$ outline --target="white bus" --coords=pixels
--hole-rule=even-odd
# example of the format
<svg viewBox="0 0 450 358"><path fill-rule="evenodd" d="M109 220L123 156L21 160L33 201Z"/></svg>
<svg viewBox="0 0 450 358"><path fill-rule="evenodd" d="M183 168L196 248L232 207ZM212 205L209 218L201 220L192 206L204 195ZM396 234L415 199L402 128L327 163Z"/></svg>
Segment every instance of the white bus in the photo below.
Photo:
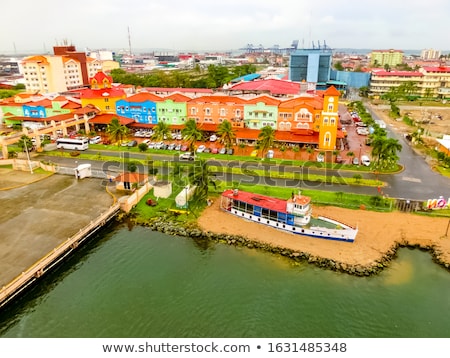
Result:
<svg viewBox="0 0 450 358"><path fill-rule="evenodd" d="M89 139L85 137L80 137L76 138L58 138L56 142L58 150L59 149L80 150L84 150L88 149Z"/></svg>

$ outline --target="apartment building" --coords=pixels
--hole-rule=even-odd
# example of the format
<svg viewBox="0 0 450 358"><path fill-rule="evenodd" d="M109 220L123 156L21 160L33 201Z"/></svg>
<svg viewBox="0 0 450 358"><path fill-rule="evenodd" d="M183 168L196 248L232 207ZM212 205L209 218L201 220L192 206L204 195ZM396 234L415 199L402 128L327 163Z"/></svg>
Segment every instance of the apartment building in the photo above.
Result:
<svg viewBox="0 0 450 358"><path fill-rule="evenodd" d="M440 99L450 98L450 66L425 66L416 71L387 71L379 69L373 70L371 73L370 88L370 94L373 96L380 96L388 92L391 88L400 86L405 83L414 82L415 92L410 94L428 98L442 98Z"/></svg>
<svg viewBox="0 0 450 358"><path fill-rule="evenodd" d="M399 64L403 63L403 59L404 53L400 50L388 49L390 50L375 50L370 53L370 67L382 67L389 64L390 67L394 67Z"/></svg>
<svg viewBox="0 0 450 358"><path fill-rule="evenodd" d="M440 50L430 49L425 49L421 51L421 58L424 60L434 60L439 59L441 55L441 51Z"/></svg>
<svg viewBox="0 0 450 358"><path fill-rule="evenodd" d="M29 92L52 93L57 92L64 92L69 90L89 86L89 78L94 77L97 72L102 70L103 65L102 61L88 57L82 52L77 52L74 46L56 46L54 49L54 55L44 55L30 56L23 59L19 64L20 73L24 76L26 90ZM109 60L108 67L112 66Z"/></svg>
<svg viewBox="0 0 450 358"><path fill-rule="evenodd" d="M388 92L391 88L398 87L404 83L410 82L414 82L417 90L415 94L418 95L422 95L423 91L422 89L422 85L424 74L418 71L388 71L380 69L376 69L371 71L370 89L370 93L372 96L379 97L384 94Z"/></svg>

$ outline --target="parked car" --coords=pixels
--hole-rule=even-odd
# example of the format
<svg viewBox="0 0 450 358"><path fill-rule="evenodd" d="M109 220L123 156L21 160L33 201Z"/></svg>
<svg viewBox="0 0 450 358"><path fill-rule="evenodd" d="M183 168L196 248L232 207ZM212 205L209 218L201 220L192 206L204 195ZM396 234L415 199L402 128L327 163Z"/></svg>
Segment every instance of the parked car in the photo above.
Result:
<svg viewBox="0 0 450 358"><path fill-rule="evenodd" d="M212 148L211 151L211 153L216 154L220 151L219 150L218 148Z"/></svg>
<svg viewBox="0 0 450 358"><path fill-rule="evenodd" d="M168 145L167 148L169 150L174 150L175 149L175 145L176 144L172 143Z"/></svg>
<svg viewBox="0 0 450 358"><path fill-rule="evenodd" d="M251 157L257 157L258 153L258 150L253 150L250 154Z"/></svg>
<svg viewBox="0 0 450 358"><path fill-rule="evenodd" d="M211 142L215 142L218 138L214 133L213 135L211 135L209 139Z"/></svg>
<svg viewBox="0 0 450 358"><path fill-rule="evenodd" d="M206 147L205 145L200 145L197 149L197 153L201 153L204 152L204 151Z"/></svg>
<svg viewBox="0 0 450 358"><path fill-rule="evenodd" d="M271 159L274 157L274 151L272 150L268 150L266 156L266 158Z"/></svg>
<svg viewBox="0 0 450 358"><path fill-rule="evenodd" d="M361 158L361 164L366 166L370 166L370 158L366 155L362 155Z"/></svg>
<svg viewBox="0 0 450 358"><path fill-rule="evenodd" d="M354 166L355 165L359 165L359 158L355 157L354 157L352 162Z"/></svg>
<svg viewBox="0 0 450 358"><path fill-rule="evenodd" d="M222 148L219 150L219 154L226 154L226 148Z"/></svg>
<svg viewBox="0 0 450 358"><path fill-rule="evenodd" d="M181 144L177 144L174 149L174 150L179 151L181 150L182 146Z"/></svg>
<svg viewBox="0 0 450 358"><path fill-rule="evenodd" d="M191 161L195 159L195 155L193 153L187 152L185 153L180 154L179 159L182 160L189 160Z"/></svg>
<svg viewBox="0 0 450 358"><path fill-rule="evenodd" d="M208 147L206 147L203 152L206 153L210 153L211 151L212 150Z"/></svg>
<svg viewBox="0 0 450 358"><path fill-rule="evenodd" d="M234 149L233 148L229 148L226 153L229 155L233 155L234 153Z"/></svg>
<svg viewBox="0 0 450 358"><path fill-rule="evenodd" d="M100 143L102 139L101 140L101 136L96 136L89 139L89 144L96 144Z"/></svg>
<svg viewBox="0 0 450 358"><path fill-rule="evenodd" d="M316 160L318 161L316 162L324 162L325 158L324 155L319 153L317 156Z"/></svg>
<svg viewBox="0 0 450 358"><path fill-rule="evenodd" d="M335 162L338 163L344 163L344 158L343 160L342 156L338 155L335 157Z"/></svg>
<svg viewBox="0 0 450 358"><path fill-rule="evenodd" d="M180 149L180 150L185 152L186 151L188 150L188 146L186 145L182 145Z"/></svg>
<svg viewBox="0 0 450 358"><path fill-rule="evenodd" d="M136 140L132 140L128 142L127 145L128 147L132 147L137 146L137 142Z"/></svg>

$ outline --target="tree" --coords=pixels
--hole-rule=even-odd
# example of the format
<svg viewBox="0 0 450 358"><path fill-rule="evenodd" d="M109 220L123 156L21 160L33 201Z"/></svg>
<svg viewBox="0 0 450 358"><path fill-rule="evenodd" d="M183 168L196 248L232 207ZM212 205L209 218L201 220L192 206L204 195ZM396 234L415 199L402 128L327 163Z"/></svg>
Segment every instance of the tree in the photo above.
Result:
<svg viewBox="0 0 450 358"><path fill-rule="evenodd" d="M232 146L235 142L236 136L234 128L232 126L231 122L227 120L226 120L221 123L220 123L218 127L217 134L219 137L219 141L223 144L224 144L227 149L231 148Z"/></svg>
<svg viewBox="0 0 450 358"><path fill-rule="evenodd" d="M154 128L153 130L154 130L152 137L155 141L161 141L167 138L171 138L171 131L168 124L165 121L159 120L157 124Z"/></svg>
<svg viewBox="0 0 450 358"><path fill-rule="evenodd" d="M335 69L338 71L344 71L344 68L341 61L337 61L334 65Z"/></svg>
<svg viewBox="0 0 450 358"><path fill-rule="evenodd" d="M395 167L399 158L397 153L403 148L397 139L378 136L373 138L371 145L372 145L372 157L374 160L374 167L381 170L386 169L390 169Z"/></svg>
<svg viewBox="0 0 450 358"><path fill-rule="evenodd" d="M194 201L203 202L208 198L209 189L209 185L212 184L216 189L216 184L214 179L215 175L210 169L208 165L206 160L201 159L196 161L195 165L191 167L190 171L188 175L190 183L196 186L194 197Z"/></svg>
<svg viewBox="0 0 450 358"><path fill-rule="evenodd" d="M272 127L268 126L266 126L261 129L261 131L258 135L258 140L259 148L261 149L262 157L264 157L265 152L270 149L273 145L275 141L275 131Z"/></svg>
<svg viewBox="0 0 450 358"><path fill-rule="evenodd" d="M22 135L18 141L17 144L19 148L23 151L31 151L33 147L33 143L31 139L31 138L26 135Z"/></svg>
<svg viewBox="0 0 450 358"><path fill-rule="evenodd" d="M144 152L147 151L148 147L149 146L145 143L140 143L138 146L140 152Z"/></svg>
<svg viewBox="0 0 450 358"><path fill-rule="evenodd" d="M129 130L125 125L121 125L119 120L117 117L113 117L110 123L107 127L106 132L109 136L112 141L118 143L119 147L121 143L129 134Z"/></svg>
<svg viewBox="0 0 450 358"><path fill-rule="evenodd" d="M184 128L180 131L184 139L185 140L189 142L189 150L192 152L196 151L195 150L195 145L196 141L204 139L203 138L203 131L198 128L197 125L196 121L193 119L189 119L186 123Z"/></svg>

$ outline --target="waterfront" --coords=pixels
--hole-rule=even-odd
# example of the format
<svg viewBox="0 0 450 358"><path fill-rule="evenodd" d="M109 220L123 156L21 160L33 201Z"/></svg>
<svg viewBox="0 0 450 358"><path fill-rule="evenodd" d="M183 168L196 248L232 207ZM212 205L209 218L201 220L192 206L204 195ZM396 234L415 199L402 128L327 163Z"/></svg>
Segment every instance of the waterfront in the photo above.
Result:
<svg viewBox="0 0 450 358"><path fill-rule="evenodd" d="M24 298L1 313L0 337L450 337L450 273L432 261L430 254L417 250L401 249L398 256L385 271L373 277L357 277L321 269L305 263L297 264L286 258L264 252L185 238L172 237L141 227L130 228L120 225L79 251L58 270L46 277Z"/></svg>

